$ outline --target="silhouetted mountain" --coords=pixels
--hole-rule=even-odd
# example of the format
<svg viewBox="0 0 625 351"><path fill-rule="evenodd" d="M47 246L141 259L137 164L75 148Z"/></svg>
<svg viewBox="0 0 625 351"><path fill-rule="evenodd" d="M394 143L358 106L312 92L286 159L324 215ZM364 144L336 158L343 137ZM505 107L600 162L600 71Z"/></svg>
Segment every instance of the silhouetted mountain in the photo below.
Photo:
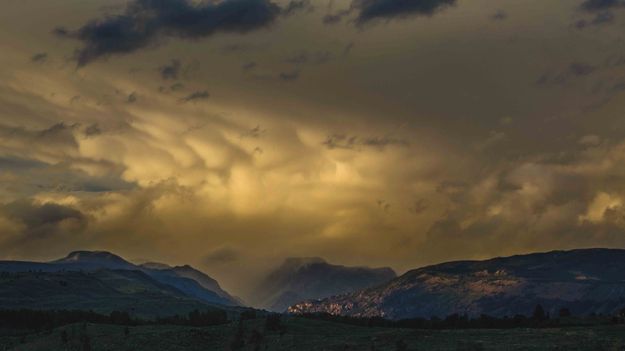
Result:
<svg viewBox="0 0 625 351"><path fill-rule="evenodd" d="M389 268L348 267L330 264L320 258L287 258L283 264L265 278L256 290L257 296L256 305L272 311L284 312L290 305L305 299L316 299L350 292L384 283L395 277L395 273Z"/></svg>
<svg viewBox="0 0 625 351"><path fill-rule="evenodd" d="M239 305L244 305L240 298L230 295L227 291L223 290L217 281L204 273L188 265L178 266L171 268L178 276L187 278L192 279L200 284L204 288L214 292L221 297L225 299L229 300L230 304Z"/></svg>
<svg viewBox="0 0 625 351"><path fill-rule="evenodd" d="M98 251L74 251L64 258L46 263L14 261L0 261L0 272L91 272L98 272L104 270L129 271L136 271L148 276L159 284L175 290L180 296L197 299L204 303L229 306L241 306L240 302L224 291L215 280L189 266L179 267L172 267L162 264L137 266L110 252Z"/></svg>
<svg viewBox="0 0 625 351"><path fill-rule="evenodd" d="M318 312L354 316L380 316L392 319L442 317L455 313L466 314L473 316L484 314L501 317L519 314L529 314L538 303L553 315L561 308L567 308L575 314L611 313L625 305L625 250L603 249L584 249L568 251L557 251L491 259L483 261L462 261L445 263L413 270L383 285L317 301L312 300L301 302L289 308L291 313Z"/></svg>
<svg viewBox="0 0 625 351"><path fill-rule="evenodd" d="M184 292L188 295L199 299L203 301L216 304L237 306L242 305L235 299L223 290L215 280L189 266L177 267L162 269L148 269L143 267L143 271L160 282L170 285Z"/></svg>

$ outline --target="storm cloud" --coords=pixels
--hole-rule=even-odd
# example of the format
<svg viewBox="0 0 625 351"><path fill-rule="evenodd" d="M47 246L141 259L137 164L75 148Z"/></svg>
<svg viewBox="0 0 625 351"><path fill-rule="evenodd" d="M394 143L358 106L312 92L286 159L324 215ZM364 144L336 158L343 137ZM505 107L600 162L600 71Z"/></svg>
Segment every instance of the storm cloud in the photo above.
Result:
<svg viewBox="0 0 625 351"><path fill-rule="evenodd" d="M439 0L339 0L330 1L248 0L95 0L85 2L55 1L54 17L33 1L16 1L2 7L4 18L0 25L0 169L0 259L49 259L83 248L113 251L122 255L201 267L234 292L244 295L253 275L288 256L320 256L342 264L391 266L398 271L443 261L588 246L624 247L625 239L625 122L621 114L625 95L620 20L622 1L486 2ZM77 46L81 66L96 63L81 71L62 61ZM50 40L50 29L65 24L54 33L71 40ZM118 61L104 59L131 53ZM583 32L574 24L585 20Z"/></svg>
<svg viewBox="0 0 625 351"><path fill-rule="evenodd" d="M210 36L217 32L246 33L269 25L274 22L282 10L269 0L228 0L215 3L209 2L196 6L191 0L135 0L128 4L124 13L93 20L76 30L68 30L64 28L57 28L54 32L60 36L73 38L82 42L83 46L76 51L75 58L79 66L84 66L98 59L117 54L127 54L152 45L158 45L164 38L173 37L187 39L198 39Z"/></svg>
<svg viewBox="0 0 625 351"><path fill-rule="evenodd" d="M53 203L37 203L31 200L23 199L6 204L0 208L0 212L12 220L19 222L25 226L25 233L31 235L51 235L60 230L71 228L81 230L87 225L87 217L81 212L71 207Z"/></svg>

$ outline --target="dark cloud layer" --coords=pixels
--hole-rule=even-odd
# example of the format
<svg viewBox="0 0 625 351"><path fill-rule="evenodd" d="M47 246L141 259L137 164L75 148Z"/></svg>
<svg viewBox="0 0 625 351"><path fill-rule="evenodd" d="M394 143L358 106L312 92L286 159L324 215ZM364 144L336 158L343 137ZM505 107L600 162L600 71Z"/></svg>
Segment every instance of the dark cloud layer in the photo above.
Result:
<svg viewBox="0 0 625 351"><path fill-rule="evenodd" d="M65 222L82 229L87 223L87 219L83 213L78 210L67 206L51 203L38 204L29 200L19 200L10 203L3 206L2 211L7 217L24 225L28 234L40 235L53 234L59 229L58 227Z"/></svg>
<svg viewBox="0 0 625 351"><path fill-rule="evenodd" d="M162 79L167 80L175 80L179 78L180 71L182 66L180 61L175 59L174 59L168 64L166 64L162 66L158 69Z"/></svg>
<svg viewBox="0 0 625 351"><path fill-rule="evenodd" d="M543 75L537 80L537 84L542 85L562 85L567 83L572 79L578 78L582 78L590 75L598 71L599 67L588 63L580 62L573 62L565 69L559 72L547 73Z"/></svg>
<svg viewBox="0 0 625 351"><path fill-rule="evenodd" d="M343 134L334 134L328 136L322 144L329 149L356 149L360 147L373 147L381 150L389 146L407 146L410 144L405 140L386 136L384 137L367 137L351 136Z"/></svg>
<svg viewBox="0 0 625 351"><path fill-rule="evenodd" d="M287 16L294 14L301 11L312 11L315 9L312 5L310 0L293 0L288 3L288 4L282 11L283 14Z"/></svg>
<svg viewBox="0 0 625 351"><path fill-rule="evenodd" d="M360 11L356 22L363 23L379 19L385 19L402 18L417 15L423 15L430 16L438 11L455 4L457 0L355 0L352 5Z"/></svg>
<svg viewBox="0 0 625 351"><path fill-rule="evenodd" d="M48 55L47 53L43 52L41 53L34 54L31 58L31 61L35 63L44 63L47 61Z"/></svg>
<svg viewBox="0 0 625 351"><path fill-rule="evenodd" d="M5 170L16 170L16 169L20 170L24 169L25 170L36 168L41 168L46 166L46 164L42 162L34 160L21 158L13 157L0 156L0 169Z"/></svg>
<svg viewBox="0 0 625 351"><path fill-rule="evenodd" d="M170 37L188 39L198 39L210 36L217 32L244 33L268 26L280 16L288 16L301 11L312 11L314 8L308 0L292 0L283 9L270 0L229 0L196 4L189 0L134 0L127 5L124 13L92 20L76 30L69 30L61 26L52 31L58 36L77 39L84 43L82 47L76 50L74 58L80 67L99 59L118 54L128 54L147 47L158 45L162 40ZM336 23L353 11L358 13L356 22L361 24L378 19L402 18L417 15L429 16L444 8L455 4L456 0L353 0L350 9L324 17L324 23ZM180 70L180 62L174 60L171 65L161 67L160 71L163 79L176 79Z"/></svg>
<svg viewBox="0 0 625 351"><path fill-rule="evenodd" d="M625 6L625 1L621 0L585 0L581 6L582 9L588 11L598 11L612 8L621 7Z"/></svg>
<svg viewBox="0 0 625 351"><path fill-rule="evenodd" d="M211 95L207 91L203 90L205 91L196 91L192 93L181 99L182 102L191 102L208 99Z"/></svg>
<svg viewBox="0 0 625 351"><path fill-rule="evenodd" d="M430 16L443 9L456 4L456 0L352 0L351 4L349 8L326 14L323 18L323 23L329 25L335 24L341 22L344 18L356 13L356 23L361 25L367 23L377 20L387 20L417 16Z"/></svg>
<svg viewBox="0 0 625 351"><path fill-rule="evenodd" d="M583 19L576 22L575 25L578 29L583 29L587 27L594 26L598 26L606 24L613 23L615 18L615 16L611 11L607 10L596 13L592 19L586 20L588 19Z"/></svg>
<svg viewBox="0 0 625 351"><path fill-rule="evenodd" d="M280 13L280 8L269 0L233 0L195 5L189 0L135 0L129 4L123 14L90 21L74 32L60 27L54 31L57 35L74 38L83 42L83 47L77 50L75 57L79 66L83 66L95 60L115 54L127 54L149 46L158 44L159 40L169 37L175 37L187 39L197 39L209 36L217 32L227 32L244 33L272 24Z"/></svg>

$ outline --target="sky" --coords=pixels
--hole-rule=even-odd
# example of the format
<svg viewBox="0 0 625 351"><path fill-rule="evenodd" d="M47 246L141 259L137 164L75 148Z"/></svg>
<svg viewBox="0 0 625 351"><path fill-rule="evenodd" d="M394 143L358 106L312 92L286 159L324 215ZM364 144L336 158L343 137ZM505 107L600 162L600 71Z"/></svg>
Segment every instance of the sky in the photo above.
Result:
<svg viewBox="0 0 625 351"><path fill-rule="evenodd" d="M318 256L336 264L393 267L398 273L424 265L459 259L476 259L530 252L588 247L624 247L625 241L625 0L145 0L3 0L0 8L0 259L49 260L79 249L112 251L132 260L194 265L218 279L226 289L246 297L261 274L287 257Z"/></svg>

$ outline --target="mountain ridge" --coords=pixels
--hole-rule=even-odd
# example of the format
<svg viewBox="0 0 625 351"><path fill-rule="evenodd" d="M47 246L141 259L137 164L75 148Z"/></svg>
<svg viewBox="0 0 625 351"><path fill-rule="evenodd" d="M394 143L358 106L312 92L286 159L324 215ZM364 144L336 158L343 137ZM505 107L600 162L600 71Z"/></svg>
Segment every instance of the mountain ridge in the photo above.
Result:
<svg viewBox="0 0 625 351"><path fill-rule="evenodd" d="M160 264L161 266L157 268L134 264L113 253L106 251L94 251L81 250L70 252L66 257L47 262L7 261L0 261L0 271L15 272L39 271L44 272L77 271L96 272L100 270L121 270L141 272L151 277L161 284L165 284L174 288L190 298L194 298L209 304L229 306L242 306L243 302L231 296L221 288L218 282L202 272L188 265L176 267Z"/></svg>
<svg viewBox="0 0 625 351"><path fill-rule="evenodd" d="M317 300L310 299L290 306L288 311L292 313L309 313L322 312L340 315L368 317L378 316L393 319L443 317L455 313L477 316L483 313L499 317L530 313L536 304L541 304L555 314L559 308L568 308L578 314L609 313L625 305L625 250L594 248L591 249L561 250L479 260L452 261L411 270L381 286L361 290L348 294Z"/></svg>

